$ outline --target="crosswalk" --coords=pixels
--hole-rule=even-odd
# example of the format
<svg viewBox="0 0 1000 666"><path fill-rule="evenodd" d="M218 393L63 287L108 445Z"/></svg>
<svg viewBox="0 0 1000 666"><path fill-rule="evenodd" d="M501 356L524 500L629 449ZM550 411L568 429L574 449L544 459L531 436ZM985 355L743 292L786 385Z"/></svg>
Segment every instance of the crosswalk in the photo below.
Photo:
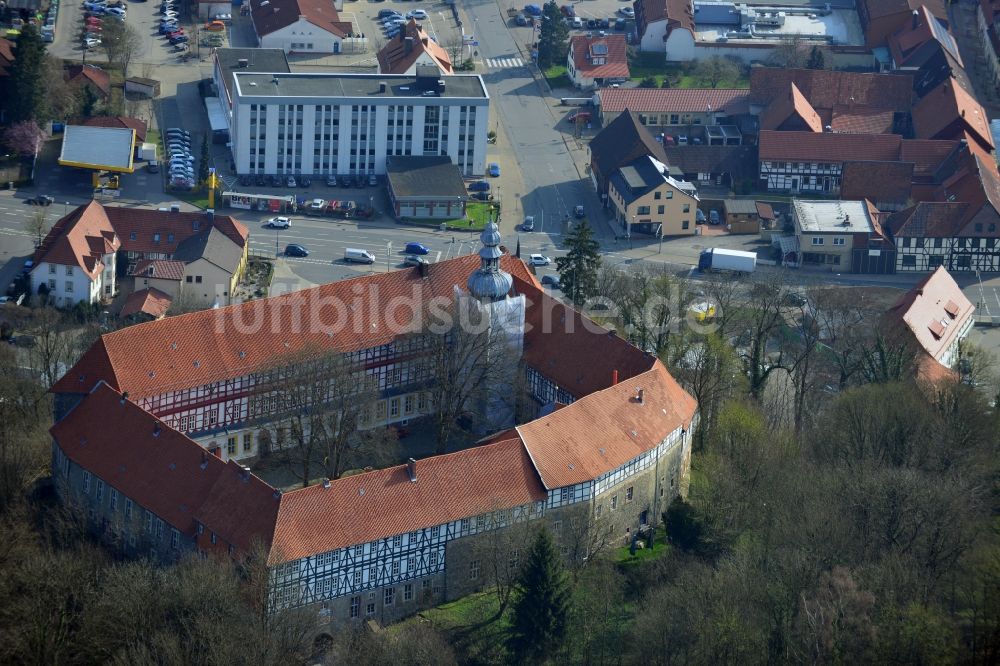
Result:
<svg viewBox="0 0 1000 666"><path fill-rule="evenodd" d="M500 69L522 67L525 63L520 57L499 57L497 58L489 58L485 59L486 66L491 69Z"/></svg>

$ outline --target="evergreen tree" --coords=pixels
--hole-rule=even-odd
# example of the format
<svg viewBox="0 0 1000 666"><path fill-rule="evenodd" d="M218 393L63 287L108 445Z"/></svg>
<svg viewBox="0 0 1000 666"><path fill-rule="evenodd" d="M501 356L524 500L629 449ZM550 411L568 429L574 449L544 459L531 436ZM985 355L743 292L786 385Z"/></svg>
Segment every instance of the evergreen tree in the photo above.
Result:
<svg viewBox="0 0 1000 666"><path fill-rule="evenodd" d="M518 583L517 596L513 606L508 646L516 663L540 664L552 658L560 648L565 636L570 597L570 592L561 559L547 530L543 528L537 535L529 553Z"/></svg>
<svg viewBox="0 0 1000 666"><path fill-rule="evenodd" d="M209 174L209 147L207 133L203 138L201 149L201 153L199 161L199 167L198 176L199 182L207 186Z"/></svg>
<svg viewBox="0 0 1000 666"><path fill-rule="evenodd" d="M549 0L543 7L543 15L540 22L541 24L538 43L538 65L540 69L546 69L554 65L564 64L567 56L569 31L559 7L554 0Z"/></svg>
<svg viewBox="0 0 1000 666"><path fill-rule="evenodd" d="M7 122L14 123L21 121L34 120L42 127L49 119L49 107L45 87L45 46L34 26L25 24L16 40L15 57L10 74L10 96L4 103L8 115Z"/></svg>
<svg viewBox="0 0 1000 666"><path fill-rule="evenodd" d="M566 237L565 243L569 250L566 256L557 258L556 263L560 278L560 285L563 292L570 296L574 304L579 305L597 293L597 277L601 264L598 242L593 238L592 230L586 220L582 220Z"/></svg>
<svg viewBox="0 0 1000 666"><path fill-rule="evenodd" d="M825 59L823 51L818 47L814 46L811 51L806 65L808 69L819 70L825 69Z"/></svg>

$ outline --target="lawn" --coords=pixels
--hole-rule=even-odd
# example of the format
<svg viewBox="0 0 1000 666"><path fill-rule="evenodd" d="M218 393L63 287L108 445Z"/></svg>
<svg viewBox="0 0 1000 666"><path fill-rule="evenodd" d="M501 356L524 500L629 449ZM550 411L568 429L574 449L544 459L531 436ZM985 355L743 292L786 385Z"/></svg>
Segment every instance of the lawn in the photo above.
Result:
<svg viewBox="0 0 1000 666"><path fill-rule="evenodd" d="M573 84L568 75L565 65L553 65L542 72L548 83L551 88L572 88Z"/></svg>
<svg viewBox="0 0 1000 666"><path fill-rule="evenodd" d="M469 595L457 600L422 612L405 622L430 622L435 628L446 635L449 642L468 658L471 663L502 663L506 656L503 646L507 636L510 608L498 618L499 602L493 590Z"/></svg>
<svg viewBox="0 0 1000 666"><path fill-rule="evenodd" d="M431 218L402 218L401 222L436 228L445 223L449 230L460 231L481 231L490 218L490 208L498 204L476 201L466 203L466 217L449 219Z"/></svg>
<svg viewBox="0 0 1000 666"><path fill-rule="evenodd" d="M629 66L632 80L639 81L651 76L656 82L656 87L662 87L664 79L668 80L671 87L684 89L703 88L711 87L693 74L693 67L686 65L676 65L663 63L661 55L650 53L638 53L630 59ZM744 71L737 79L723 81L718 84L716 88L749 88L749 77Z"/></svg>
<svg viewBox="0 0 1000 666"><path fill-rule="evenodd" d="M189 192L173 190L169 190L172 195L181 200L203 209L209 208L208 194L206 189L196 189ZM221 205L221 194L217 194L216 199L216 206Z"/></svg>
<svg viewBox="0 0 1000 666"><path fill-rule="evenodd" d="M490 219L493 207L499 208L499 204L477 201L473 202L469 201L466 206L466 216L473 221L473 228L482 229Z"/></svg>
<svg viewBox="0 0 1000 666"><path fill-rule="evenodd" d="M629 546L619 548L614 554L613 561L624 566L630 566L661 557L667 550L666 535L662 528L657 530L652 549L644 548L640 550L637 549L635 555L631 555Z"/></svg>

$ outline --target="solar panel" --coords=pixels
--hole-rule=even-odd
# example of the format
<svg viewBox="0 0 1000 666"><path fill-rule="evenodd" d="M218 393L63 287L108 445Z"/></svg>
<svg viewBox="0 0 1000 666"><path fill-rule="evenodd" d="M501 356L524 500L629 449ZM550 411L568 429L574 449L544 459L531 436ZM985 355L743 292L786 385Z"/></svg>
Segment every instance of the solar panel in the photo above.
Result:
<svg viewBox="0 0 1000 666"><path fill-rule="evenodd" d="M595 43L590 46L592 56L593 55L608 55L608 46L604 43Z"/></svg>

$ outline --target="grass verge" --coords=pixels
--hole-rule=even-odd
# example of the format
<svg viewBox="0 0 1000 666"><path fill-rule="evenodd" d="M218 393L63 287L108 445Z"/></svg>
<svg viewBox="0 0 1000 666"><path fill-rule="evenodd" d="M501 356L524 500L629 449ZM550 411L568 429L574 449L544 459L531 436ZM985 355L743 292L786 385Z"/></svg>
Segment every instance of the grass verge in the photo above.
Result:
<svg viewBox="0 0 1000 666"><path fill-rule="evenodd" d="M468 202L466 206L466 217L473 221L472 227L482 229L492 216L497 215L493 211L499 209L499 204L475 201L477 202Z"/></svg>
<svg viewBox="0 0 1000 666"><path fill-rule="evenodd" d="M553 65L542 72L546 80L551 88L572 88L573 84L568 75L565 65Z"/></svg>
<svg viewBox="0 0 1000 666"><path fill-rule="evenodd" d="M613 561L623 566L630 566L639 564L645 561L655 559L663 555L668 548L666 541L666 535L662 529L658 529L654 541L653 548L649 548L637 549L635 555L632 555L628 546L618 549L614 555Z"/></svg>

